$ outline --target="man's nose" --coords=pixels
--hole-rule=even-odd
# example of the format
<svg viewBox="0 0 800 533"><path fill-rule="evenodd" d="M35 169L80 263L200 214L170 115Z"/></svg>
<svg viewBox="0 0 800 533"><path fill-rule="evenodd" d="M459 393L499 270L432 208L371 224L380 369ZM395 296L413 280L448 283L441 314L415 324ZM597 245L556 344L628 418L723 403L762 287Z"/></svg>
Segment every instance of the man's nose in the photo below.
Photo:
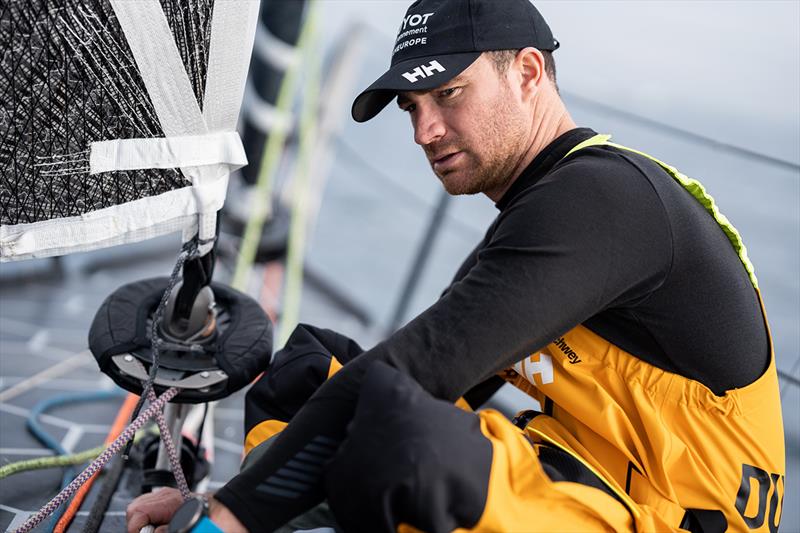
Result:
<svg viewBox="0 0 800 533"><path fill-rule="evenodd" d="M429 106L424 106L418 105L416 116L414 122L414 139L417 144L423 146L427 145L440 139L445 135L446 129L441 115L437 110L433 109Z"/></svg>

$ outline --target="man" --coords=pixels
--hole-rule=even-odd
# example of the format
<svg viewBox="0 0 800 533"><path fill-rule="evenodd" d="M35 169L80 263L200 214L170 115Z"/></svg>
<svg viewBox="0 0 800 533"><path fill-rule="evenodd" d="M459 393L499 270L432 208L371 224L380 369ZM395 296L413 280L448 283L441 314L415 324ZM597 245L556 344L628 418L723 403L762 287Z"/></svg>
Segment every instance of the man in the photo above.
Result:
<svg viewBox="0 0 800 533"><path fill-rule="evenodd" d="M543 18L527 0L420 0L411 6L401 24L390 69L355 100L352 112L357 122L371 119L396 96L443 187L452 194L485 193L500 211L481 242L460 267L453 283L437 302L388 339L345 363L297 412L268 451L214 495L210 518L227 531L271 531L325 498L345 531L549 531L776 530L782 504L784 465L783 434L774 357L754 274L740 237L698 183L644 154L616 145L588 129L576 127L559 96L551 54L558 46ZM525 412L512 424L494 411L466 412L450 404L463 395L474 408L500 375L540 401L544 413ZM158 507L143 499L128 509L131 531L146 518L163 523L177 505Z"/></svg>

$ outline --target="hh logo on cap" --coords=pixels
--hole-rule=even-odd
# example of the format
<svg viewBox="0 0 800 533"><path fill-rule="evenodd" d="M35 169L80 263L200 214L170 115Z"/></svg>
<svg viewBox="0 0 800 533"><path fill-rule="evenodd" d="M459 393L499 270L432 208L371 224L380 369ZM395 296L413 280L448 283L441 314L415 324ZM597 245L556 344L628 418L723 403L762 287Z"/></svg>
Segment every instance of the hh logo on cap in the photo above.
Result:
<svg viewBox="0 0 800 533"><path fill-rule="evenodd" d="M412 83L416 83L421 78L426 78L433 75L436 71L442 73L447 70L435 59L426 65L421 65L410 71L402 74L402 76Z"/></svg>

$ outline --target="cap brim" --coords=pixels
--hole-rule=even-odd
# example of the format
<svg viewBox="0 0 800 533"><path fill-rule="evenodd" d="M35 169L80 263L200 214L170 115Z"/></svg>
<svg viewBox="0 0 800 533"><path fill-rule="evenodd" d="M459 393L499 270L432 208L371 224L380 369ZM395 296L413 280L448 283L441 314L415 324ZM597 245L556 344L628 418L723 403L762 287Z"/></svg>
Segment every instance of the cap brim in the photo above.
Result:
<svg viewBox="0 0 800 533"><path fill-rule="evenodd" d="M471 65L483 53L478 51L454 54L440 55L410 59L392 66L389 70L365 90L354 100L351 111L353 119L358 122L366 122L378 114L396 96L398 92L428 90L439 86L449 81ZM431 73L424 77L417 75L410 78L417 78L413 82L402 74L411 74L418 68L430 65L431 61L437 61L443 70L429 68L424 74Z"/></svg>

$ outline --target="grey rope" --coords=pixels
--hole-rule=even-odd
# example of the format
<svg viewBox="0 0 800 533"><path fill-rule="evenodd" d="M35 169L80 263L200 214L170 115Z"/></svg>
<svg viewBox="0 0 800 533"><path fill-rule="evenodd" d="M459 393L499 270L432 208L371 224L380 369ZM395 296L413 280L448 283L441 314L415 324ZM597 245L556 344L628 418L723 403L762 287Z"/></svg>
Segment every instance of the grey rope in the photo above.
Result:
<svg viewBox="0 0 800 533"><path fill-rule="evenodd" d="M205 240L194 238L184 243L174 266L167 285L154 315L151 326L151 332L152 362L147 381L144 383L142 393L132 414L131 420L135 419L142 407L144 401L152 389L158 371L160 352L161 348L174 349L178 348L176 344L163 340L159 334L159 329L168 300L180 276L182 268L186 261L197 257L199 246L213 242L216 238ZM204 351L202 347L194 344L180 347L181 351ZM123 454L123 459L128 459L132 442L125 447Z"/></svg>
<svg viewBox="0 0 800 533"><path fill-rule="evenodd" d="M131 418L135 419L138 415L153 386L159 367L159 358L162 341L158 332L166 305L174 287L178 280L183 266L186 261L196 256L198 248L197 239L191 239L184 244L174 266L167 285L154 315L151 326L151 332L152 362L147 381L144 383L142 393L135 407ZM132 442L125 447L123 457L127 460Z"/></svg>

